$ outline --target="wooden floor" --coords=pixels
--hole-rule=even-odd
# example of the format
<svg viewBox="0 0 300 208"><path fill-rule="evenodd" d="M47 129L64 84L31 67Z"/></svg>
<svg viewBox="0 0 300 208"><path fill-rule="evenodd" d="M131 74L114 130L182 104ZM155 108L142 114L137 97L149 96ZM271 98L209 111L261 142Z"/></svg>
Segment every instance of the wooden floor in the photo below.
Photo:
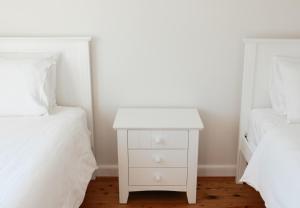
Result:
<svg viewBox="0 0 300 208"><path fill-rule="evenodd" d="M265 208L263 201L258 193L250 187L246 185L236 185L233 178L198 178L197 203L196 205L187 205L186 193L170 192L140 192L130 193L129 200L127 205L120 205L118 202L118 182L117 178L98 178L89 184L86 196L81 208L172 208L225 208Z"/></svg>

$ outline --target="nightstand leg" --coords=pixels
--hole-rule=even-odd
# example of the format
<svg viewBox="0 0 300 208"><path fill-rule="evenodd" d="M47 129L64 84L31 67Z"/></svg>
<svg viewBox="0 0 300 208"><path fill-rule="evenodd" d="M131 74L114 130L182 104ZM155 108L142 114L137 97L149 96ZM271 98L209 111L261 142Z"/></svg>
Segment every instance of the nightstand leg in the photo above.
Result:
<svg viewBox="0 0 300 208"><path fill-rule="evenodd" d="M129 192L125 190L121 190L121 189L120 187L119 198L119 203L122 204L127 204L129 193Z"/></svg>
<svg viewBox="0 0 300 208"><path fill-rule="evenodd" d="M196 189L190 189L188 190L187 191L187 195L188 203L191 204L196 204Z"/></svg>
<svg viewBox="0 0 300 208"><path fill-rule="evenodd" d="M118 160L119 180L119 202L122 204L126 204L128 199L129 194L128 187L129 182L128 181L128 156L127 137L127 130L120 129L117 133L118 141Z"/></svg>
<svg viewBox="0 0 300 208"><path fill-rule="evenodd" d="M188 172L187 191L187 195L188 201L190 204L194 204L196 203L197 181L198 158L198 154L199 134L198 130L190 130L189 133L189 141L188 160Z"/></svg>

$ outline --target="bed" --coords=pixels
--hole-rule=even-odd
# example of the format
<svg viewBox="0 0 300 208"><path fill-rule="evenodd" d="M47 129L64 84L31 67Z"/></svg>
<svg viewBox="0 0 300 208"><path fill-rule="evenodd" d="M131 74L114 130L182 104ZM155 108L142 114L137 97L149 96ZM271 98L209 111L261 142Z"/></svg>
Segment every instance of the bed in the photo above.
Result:
<svg viewBox="0 0 300 208"><path fill-rule="evenodd" d="M57 66L57 92L56 96L57 104L49 115L37 116L0 116L0 207L10 208L27 207L37 208L42 207L48 208L57 207L64 207L68 208L79 207L83 200L87 186L92 177L93 173L97 167L93 151L94 147L91 87L89 53L89 44L90 38L0 38L0 53L27 53L48 51L61 54Z"/></svg>
<svg viewBox="0 0 300 208"><path fill-rule="evenodd" d="M248 132L246 138L249 148L251 152L254 152L258 145L265 136L266 134L275 129L278 128L288 125L286 118L284 116L277 113L271 108L257 108L255 109L254 109L250 112L249 117Z"/></svg>
<svg viewBox="0 0 300 208"><path fill-rule="evenodd" d="M297 196L300 191L300 184L298 178L300 174L300 126L299 122L288 122L287 115L283 115L277 112L272 108L270 96L270 81L274 64L274 57L300 57L300 40L296 39L247 39L245 42L245 53L243 83L240 124L239 142L238 149L237 163L236 182L239 183L246 182L260 192L268 208L293 208L300 207L300 198Z"/></svg>

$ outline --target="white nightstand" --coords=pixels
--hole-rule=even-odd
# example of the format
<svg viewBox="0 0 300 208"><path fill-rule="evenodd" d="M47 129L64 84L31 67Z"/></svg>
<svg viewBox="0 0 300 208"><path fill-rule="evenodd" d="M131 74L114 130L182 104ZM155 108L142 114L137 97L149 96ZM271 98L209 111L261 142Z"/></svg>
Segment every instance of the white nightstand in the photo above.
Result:
<svg viewBox="0 0 300 208"><path fill-rule="evenodd" d="M197 110L192 108L120 108L117 113L113 127L117 129L118 145L119 189L119 197L120 203L127 203L129 192L152 190L177 191L187 192L188 203L196 203L197 176L198 156L198 148L199 130L203 128L203 124Z"/></svg>

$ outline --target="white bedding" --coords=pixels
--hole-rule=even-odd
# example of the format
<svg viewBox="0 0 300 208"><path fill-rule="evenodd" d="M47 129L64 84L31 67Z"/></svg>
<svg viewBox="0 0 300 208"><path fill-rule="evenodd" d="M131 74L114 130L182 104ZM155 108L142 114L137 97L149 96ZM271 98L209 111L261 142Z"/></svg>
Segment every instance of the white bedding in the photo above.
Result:
<svg viewBox="0 0 300 208"><path fill-rule="evenodd" d="M300 182L299 178L300 174L300 124L291 124L278 127L271 130L266 133L257 147L251 159L241 180L243 182L247 183L259 191L268 208L300 208Z"/></svg>
<svg viewBox="0 0 300 208"><path fill-rule="evenodd" d="M259 109L255 109L251 111L249 118L249 123L247 139L249 145L252 152L254 151L261 140L266 133L275 128L281 126L288 125L286 120L286 116L278 114L277 112L270 108L261 108Z"/></svg>
<svg viewBox="0 0 300 208"><path fill-rule="evenodd" d="M91 150L90 135L87 126L85 113L80 108L61 107L57 107L53 115L41 117L0 117L0 208L62 208L79 207L82 202L89 181L96 167L95 159Z"/></svg>

